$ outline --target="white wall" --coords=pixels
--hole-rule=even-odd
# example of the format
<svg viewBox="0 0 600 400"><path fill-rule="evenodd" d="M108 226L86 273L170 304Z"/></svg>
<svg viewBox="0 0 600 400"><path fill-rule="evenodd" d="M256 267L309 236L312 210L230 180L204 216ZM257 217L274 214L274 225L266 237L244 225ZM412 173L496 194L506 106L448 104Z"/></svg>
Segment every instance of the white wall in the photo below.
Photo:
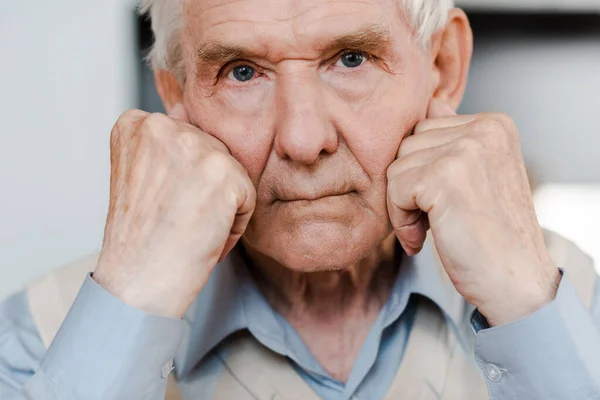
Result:
<svg viewBox="0 0 600 400"><path fill-rule="evenodd" d="M550 184L540 187L535 196L536 209L538 217L543 226L568 238L577 244L582 250L595 259L597 271L600 275L600 247L598 238L600 237L600 186L569 184Z"/></svg>
<svg viewBox="0 0 600 400"><path fill-rule="evenodd" d="M514 118L520 130L524 155L537 183L559 182L600 183L600 125L597 120L600 115L600 40L598 34L595 38L583 39L549 39L545 41L532 41L516 37L499 40L486 40L477 47L467 91L462 108L464 112L472 113L492 110L506 112Z"/></svg>
<svg viewBox="0 0 600 400"><path fill-rule="evenodd" d="M112 125L121 112L135 105L135 39L133 27L133 5L131 1L117 0L104 0L100 3L80 0L0 0L0 298L20 288L25 282L51 268L100 247L108 195L108 140Z"/></svg>

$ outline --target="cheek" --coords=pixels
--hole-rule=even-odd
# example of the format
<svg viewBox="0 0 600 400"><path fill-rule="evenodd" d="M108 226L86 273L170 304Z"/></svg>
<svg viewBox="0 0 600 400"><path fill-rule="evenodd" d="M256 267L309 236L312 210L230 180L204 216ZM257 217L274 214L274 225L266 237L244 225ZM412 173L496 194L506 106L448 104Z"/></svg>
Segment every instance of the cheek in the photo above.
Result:
<svg viewBox="0 0 600 400"><path fill-rule="evenodd" d="M404 137L410 134L415 125L422 119L428 104L427 95L417 95L418 91L413 82L404 83L388 78L383 78L389 82L378 87L367 101L362 101L360 107L353 107L338 118L339 131L344 133L344 139L349 148L363 168L373 181L384 183L388 167L395 160L397 152Z"/></svg>
<svg viewBox="0 0 600 400"><path fill-rule="evenodd" d="M234 102L218 94L209 96L199 95L186 96L186 107L192 123L207 133L215 137L226 145L235 159L247 170L251 179L256 187L268 159L272 143L272 124L269 110L257 106L255 101L247 101L247 107L243 107L245 97L252 97L253 93L246 93Z"/></svg>
<svg viewBox="0 0 600 400"><path fill-rule="evenodd" d="M425 117L432 92L429 71L431 67L419 48L416 48L406 54L406 59L396 61L391 67L392 73L385 72L380 69L368 69L362 84L355 84L345 90L349 98L355 98L359 100L346 102L344 107L338 107L335 114L338 131L342 132L346 143L371 180L380 184L385 184L387 169L395 159L402 140L411 133L415 125Z"/></svg>

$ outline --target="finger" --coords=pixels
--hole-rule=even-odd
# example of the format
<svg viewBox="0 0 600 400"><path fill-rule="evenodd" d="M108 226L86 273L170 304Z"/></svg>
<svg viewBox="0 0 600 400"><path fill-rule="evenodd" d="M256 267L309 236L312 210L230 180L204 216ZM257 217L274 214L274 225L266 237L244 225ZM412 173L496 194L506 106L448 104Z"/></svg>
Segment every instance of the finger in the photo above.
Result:
<svg viewBox="0 0 600 400"><path fill-rule="evenodd" d="M427 119L418 123L414 129L414 135L416 135L431 130L439 128L446 128L455 127L467 124L475 119L475 116L471 115L457 115L454 109L443 101L434 98L430 103L427 114Z"/></svg>
<svg viewBox="0 0 600 400"><path fill-rule="evenodd" d="M415 135L419 135L426 132L437 129L450 128L454 128L466 125L474 121L476 117L472 115L460 115L458 116L448 117L431 119L427 119L420 122L415 126L413 133Z"/></svg>
<svg viewBox="0 0 600 400"><path fill-rule="evenodd" d="M117 201L120 197L118 195L123 189L127 180L127 175L130 169L129 164L134 154L133 153L139 142L139 135L136 134L141 125L149 114L140 110L131 110L124 113L119 119L113 128L110 141L110 163L111 167L110 178L110 196L108 216L112 215Z"/></svg>
<svg viewBox="0 0 600 400"><path fill-rule="evenodd" d="M170 109L168 113L168 116L186 123L190 123L189 117L185 108L183 104L182 103L178 103Z"/></svg>
<svg viewBox="0 0 600 400"><path fill-rule="evenodd" d="M418 254L422 249L424 245L429 227L428 218L426 213L422 212L416 222L410 225L394 229L397 238L407 255L414 256Z"/></svg>
<svg viewBox="0 0 600 400"><path fill-rule="evenodd" d="M411 249L418 252L424 241L428 227L427 218L423 215L429 210L426 204L419 204L419 198L424 186L426 182L425 168L418 167L409 170L389 180L388 185L387 204L390 221L399 240L408 253Z"/></svg>
<svg viewBox="0 0 600 400"><path fill-rule="evenodd" d="M115 124L111 132L110 143L110 151L111 157L119 155L127 149L126 144L139 129L141 125L149 115L149 113L139 110L129 110L121 115Z"/></svg>
<svg viewBox="0 0 600 400"><path fill-rule="evenodd" d="M420 230L419 223L422 214L422 210L409 210L398 208L388 197L388 215L396 236L404 249L408 253L415 250L419 247Z"/></svg>
<svg viewBox="0 0 600 400"><path fill-rule="evenodd" d="M429 229L427 215L419 209L413 210L409 210L397 207L389 196L387 204L389 217L393 227L395 234L406 253L410 256L416 255L422 249L426 236L427 230Z"/></svg>
<svg viewBox="0 0 600 400"><path fill-rule="evenodd" d="M394 179L394 178L402 173L411 169L431 164L447 154L452 149L446 144L453 141L451 139L446 141L441 141L439 146L428 147L429 143L422 141L412 142L408 143L406 147L401 147L398 157L390 166L387 171L388 180Z"/></svg>
<svg viewBox="0 0 600 400"><path fill-rule="evenodd" d="M225 244L222 252L219 259L219 262L223 260L227 255L235 246L245 231L252 216L252 212L249 212L241 214L237 214L234 220L231 231Z"/></svg>
<svg viewBox="0 0 600 400"><path fill-rule="evenodd" d="M415 135L405 138L401 143L397 155L397 159L401 159L413 153L419 152L427 149L440 148L459 139L467 134L465 130L459 129L456 127L451 127L447 128L439 128L427 131L426 133L419 135Z"/></svg>
<svg viewBox="0 0 600 400"><path fill-rule="evenodd" d="M256 199L256 192L254 187L248 176L245 176L240 185L240 194L238 198L238 210L234 219L229 235L219 259L219 262L231 251L245 231L254 212Z"/></svg>
<svg viewBox="0 0 600 400"><path fill-rule="evenodd" d="M190 122L189 116L183 104L178 103L170 109L167 115L171 118L175 119L179 128L183 131L188 131L199 132L202 130ZM231 154L231 152L227 146L222 142L214 136L203 131L201 132L205 135L205 139L215 148L227 154ZM183 121L183 124L178 123Z"/></svg>

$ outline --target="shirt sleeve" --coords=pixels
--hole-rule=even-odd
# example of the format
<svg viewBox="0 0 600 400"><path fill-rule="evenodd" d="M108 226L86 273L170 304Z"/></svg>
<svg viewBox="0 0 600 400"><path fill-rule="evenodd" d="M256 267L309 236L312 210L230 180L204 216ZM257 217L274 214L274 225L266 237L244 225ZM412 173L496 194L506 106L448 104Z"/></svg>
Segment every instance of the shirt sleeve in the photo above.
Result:
<svg viewBox="0 0 600 400"><path fill-rule="evenodd" d="M591 311L587 310L579 298L573 285L569 282L568 275L564 273L554 301L528 317L507 325L489 328L483 316L475 310L471 322L476 334L475 354L476 360L483 372L488 388L491 400L544 399L587 400L600 399L600 332L598 328L599 321L594 321L593 316L598 314L600 307L600 284L596 285L595 303Z"/></svg>
<svg viewBox="0 0 600 400"><path fill-rule="evenodd" d="M127 305L106 291L88 276L59 331L49 349L45 351L29 312L25 293L21 294L0 306L0 400L22 399L41 400L95 400L128 399L161 400L165 398L167 376L172 368L172 361L181 342L184 328L184 321L151 315Z"/></svg>

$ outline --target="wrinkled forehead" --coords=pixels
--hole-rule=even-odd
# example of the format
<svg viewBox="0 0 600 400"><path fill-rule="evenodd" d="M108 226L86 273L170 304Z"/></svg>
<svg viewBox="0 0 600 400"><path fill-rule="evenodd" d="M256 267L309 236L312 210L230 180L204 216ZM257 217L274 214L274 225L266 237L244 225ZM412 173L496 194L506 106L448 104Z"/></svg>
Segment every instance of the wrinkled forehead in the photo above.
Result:
<svg viewBox="0 0 600 400"><path fill-rule="evenodd" d="M338 37L364 31L369 28L390 32L393 40L410 40L411 32L402 10L400 0L187 0L184 9L184 36L196 45L212 41L225 42L229 44L256 47L276 58L279 52L281 57L294 58L297 51L297 58L308 57L311 50L317 53L320 45Z"/></svg>

